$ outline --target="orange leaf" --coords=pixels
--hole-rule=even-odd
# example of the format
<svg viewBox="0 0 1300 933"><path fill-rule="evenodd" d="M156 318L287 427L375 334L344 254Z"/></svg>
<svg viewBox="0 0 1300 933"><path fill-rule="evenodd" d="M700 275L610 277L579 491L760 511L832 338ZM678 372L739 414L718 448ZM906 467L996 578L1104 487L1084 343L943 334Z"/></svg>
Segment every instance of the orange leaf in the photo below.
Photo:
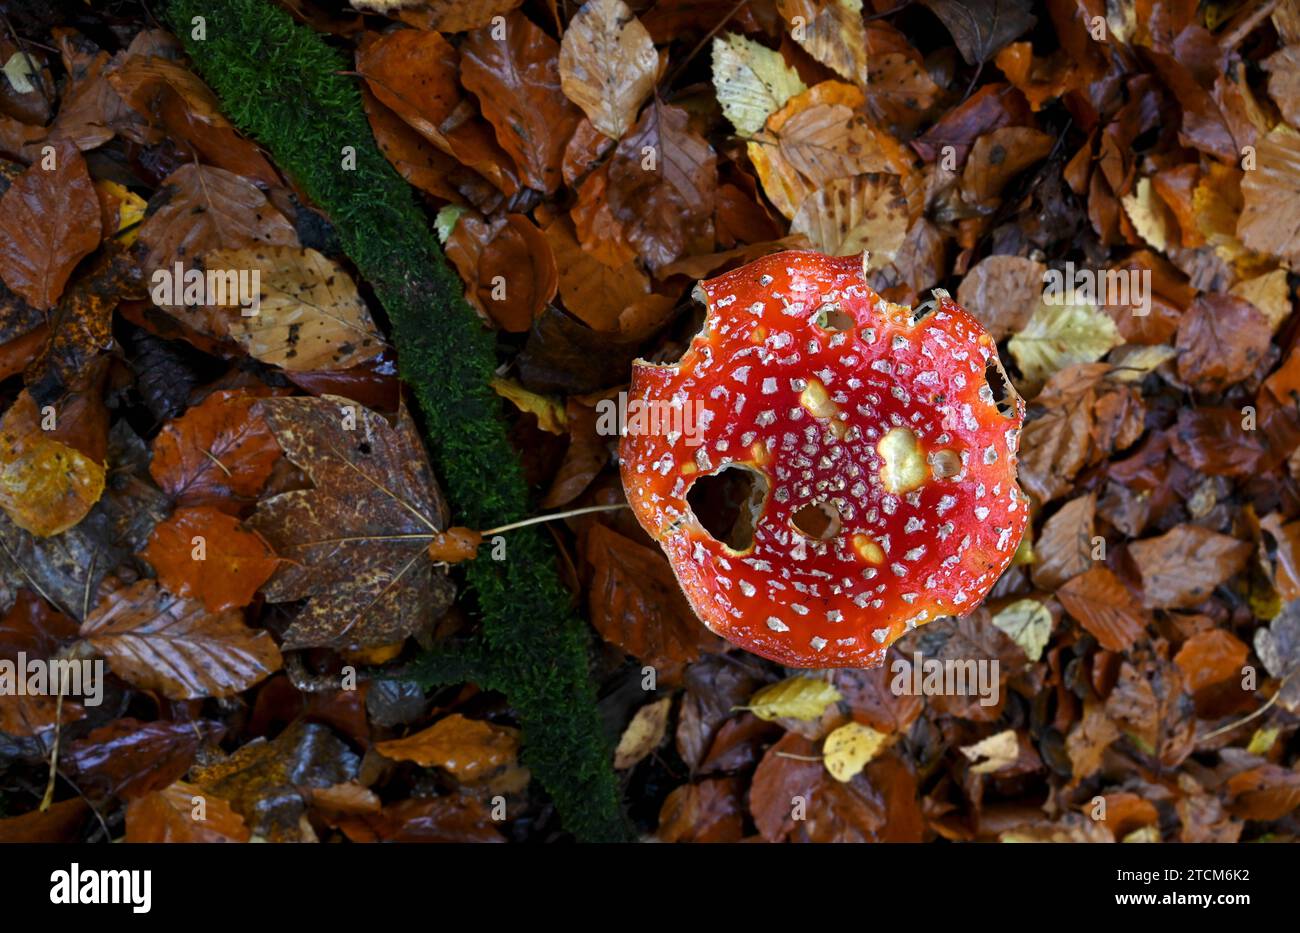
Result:
<svg viewBox="0 0 1300 933"><path fill-rule="evenodd" d="M1068 613L1093 635L1104 648L1114 651L1125 651L1143 634L1147 616L1132 595L1116 575L1103 565L1098 565L1068 581L1056 594Z"/></svg>
<svg viewBox="0 0 1300 933"><path fill-rule="evenodd" d="M257 534L244 530L237 518L210 507L180 508L155 527L142 556L154 566L160 581L168 590L181 596L199 599L211 613L244 606L251 602L257 590L274 572L278 561L264 541Z"/></svg>
<svg viewBox="0 0 1300 933"><path fill-rule="evenodd" d="M204 793L199 787L178 781L167 788L133 800L127 805L125 841L132 842L248 842L251 834L242 817L224 799ZM201 812L202 818L195 818Z"/></svg>
<svg viewBox="0 0 1300 933"><path fill-rule="evenodd" d="M150 474L178 505L210 504L220 508L232 509L238 506L231 499L253 497L260 491L281 452L265 421L253 408L259 398L237 390L221 390L211 394L200 404L166 425L154 441Z"/></svg>
<svg viewBox="0 0 1300 933"><path fill-rule="evenodd" d="M471 720L459 714L451 714L427 729L402 739L376 743L376 750L386 757L401 761L411 761L423 767L438 766L450 772L463 782L471 783L515 761L519 744L515 730L478 720Z"/></svg>

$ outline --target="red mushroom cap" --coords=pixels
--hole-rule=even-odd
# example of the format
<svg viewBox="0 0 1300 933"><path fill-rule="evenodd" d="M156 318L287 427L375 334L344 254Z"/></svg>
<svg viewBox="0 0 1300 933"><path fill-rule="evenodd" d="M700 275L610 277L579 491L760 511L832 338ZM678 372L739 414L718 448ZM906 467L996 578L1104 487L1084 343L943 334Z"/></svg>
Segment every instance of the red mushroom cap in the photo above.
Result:
<svg viewBox="0 0 1300 933"><path fill-rule="evenodd" d="M1010 562L1028 520L1028 501L1016 483L1016 451L1025 408L1002 371L993 339L974 318L940 291L935 309L917 319L910 308L884 301L865 283L864 256L835 258L804 250L773 254L699 285L709 316L678 364L661 366L635 361L620 455L623 485L640 524L661 544L692 607L710 631L752 652L793 667L871 667L882 662L888 645L918 624L975 609ZM686 498L700 478L736 468L752 471L755 491L747 517L753 540L740 550L711 536ZM999 393L989 383L990 368L1002 379Z"/></svg>

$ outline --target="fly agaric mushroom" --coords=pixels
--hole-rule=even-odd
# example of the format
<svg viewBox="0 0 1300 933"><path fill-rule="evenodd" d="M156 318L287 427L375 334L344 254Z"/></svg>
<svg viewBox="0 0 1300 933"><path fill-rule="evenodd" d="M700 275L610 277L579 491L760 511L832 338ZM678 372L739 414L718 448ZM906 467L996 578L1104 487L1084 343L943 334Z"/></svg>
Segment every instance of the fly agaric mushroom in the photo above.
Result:
<svg viewBox="0 0 1300 933"><path fill-rule="evenodd" d="M924 622L973 610L1012 560L1028 519L1028 501L1016 483L1016 450L1025 407L1002 370L993 338L942 290L928 315L881 299L865 282L864 256L835 258L808 251L777 253L700 284L694 295L708 307L705 324L676 365L635 362L620 453L623 488L640 523L663 548L693 609L710 630L738 646L791 667L868 667L880 665L891 642ZM705 484L728 477L749 481L731 533L710 534L697 514Z"/></svg>

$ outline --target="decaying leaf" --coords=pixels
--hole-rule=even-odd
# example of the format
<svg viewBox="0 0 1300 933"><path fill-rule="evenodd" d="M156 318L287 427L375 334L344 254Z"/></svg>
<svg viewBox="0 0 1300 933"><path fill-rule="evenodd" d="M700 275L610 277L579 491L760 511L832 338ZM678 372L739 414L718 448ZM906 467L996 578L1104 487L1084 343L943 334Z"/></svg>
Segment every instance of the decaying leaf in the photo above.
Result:
<svg viewBox="0 0 1300 933"><path fill-rule="evenodd" d="M446 525L446 508L412 419L403 407L393 428L379 415L348 399L328 395L317 398L270 398L260 403L261 413L284 454L311 478L314 488L281 493L263 501L247 524L267 541L283 562L262 591L268 602L307 601L284 636L285 648L320 646L377 646L397 641L429 623L450 603L451 587L442 572L435 571L426 547Z"/></svg>
<svg viewBox="0 0 1300 933"><path fill-rule="evenodd" d="M595 128L609 138L620 139L634 122L641 104L652 92L659 62L650 35L623 0L588 0L578 11L564 32L559 55L560 79L564 94L582 109Z"/></svg>
<svg viewBox="0 0 1300 933"><path fill-rule="evenodd" d="M229 332L254 358L293 371L344 370L374 358L385 349L383 339L347 271L315 250L283 246L262 247L213 250L204 255L205 268L257 273L260 290L255 309L242 308L234 300L226 310Z"/></svg>

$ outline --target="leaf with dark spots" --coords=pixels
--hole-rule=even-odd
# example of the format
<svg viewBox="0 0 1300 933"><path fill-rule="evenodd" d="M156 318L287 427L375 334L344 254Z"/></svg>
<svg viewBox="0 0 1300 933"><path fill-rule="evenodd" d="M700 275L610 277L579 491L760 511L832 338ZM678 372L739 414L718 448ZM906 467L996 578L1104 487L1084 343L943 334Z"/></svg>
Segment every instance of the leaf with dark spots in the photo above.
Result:
<svg viewBox="0 0 1300 933"><path fill-rule="evenodd" d="M446 526L447 508L410 414L402 407L395 428L380 416L343 397L266 399L260 406L269 428L289 459L307 473L315 488L281 493L263 501L249 523L284 561L262 591L270 603L308 599L284 637L285 648L371 646L394 643L431 623L451 602L453 587L428 554L428 545Z"/></svg>

